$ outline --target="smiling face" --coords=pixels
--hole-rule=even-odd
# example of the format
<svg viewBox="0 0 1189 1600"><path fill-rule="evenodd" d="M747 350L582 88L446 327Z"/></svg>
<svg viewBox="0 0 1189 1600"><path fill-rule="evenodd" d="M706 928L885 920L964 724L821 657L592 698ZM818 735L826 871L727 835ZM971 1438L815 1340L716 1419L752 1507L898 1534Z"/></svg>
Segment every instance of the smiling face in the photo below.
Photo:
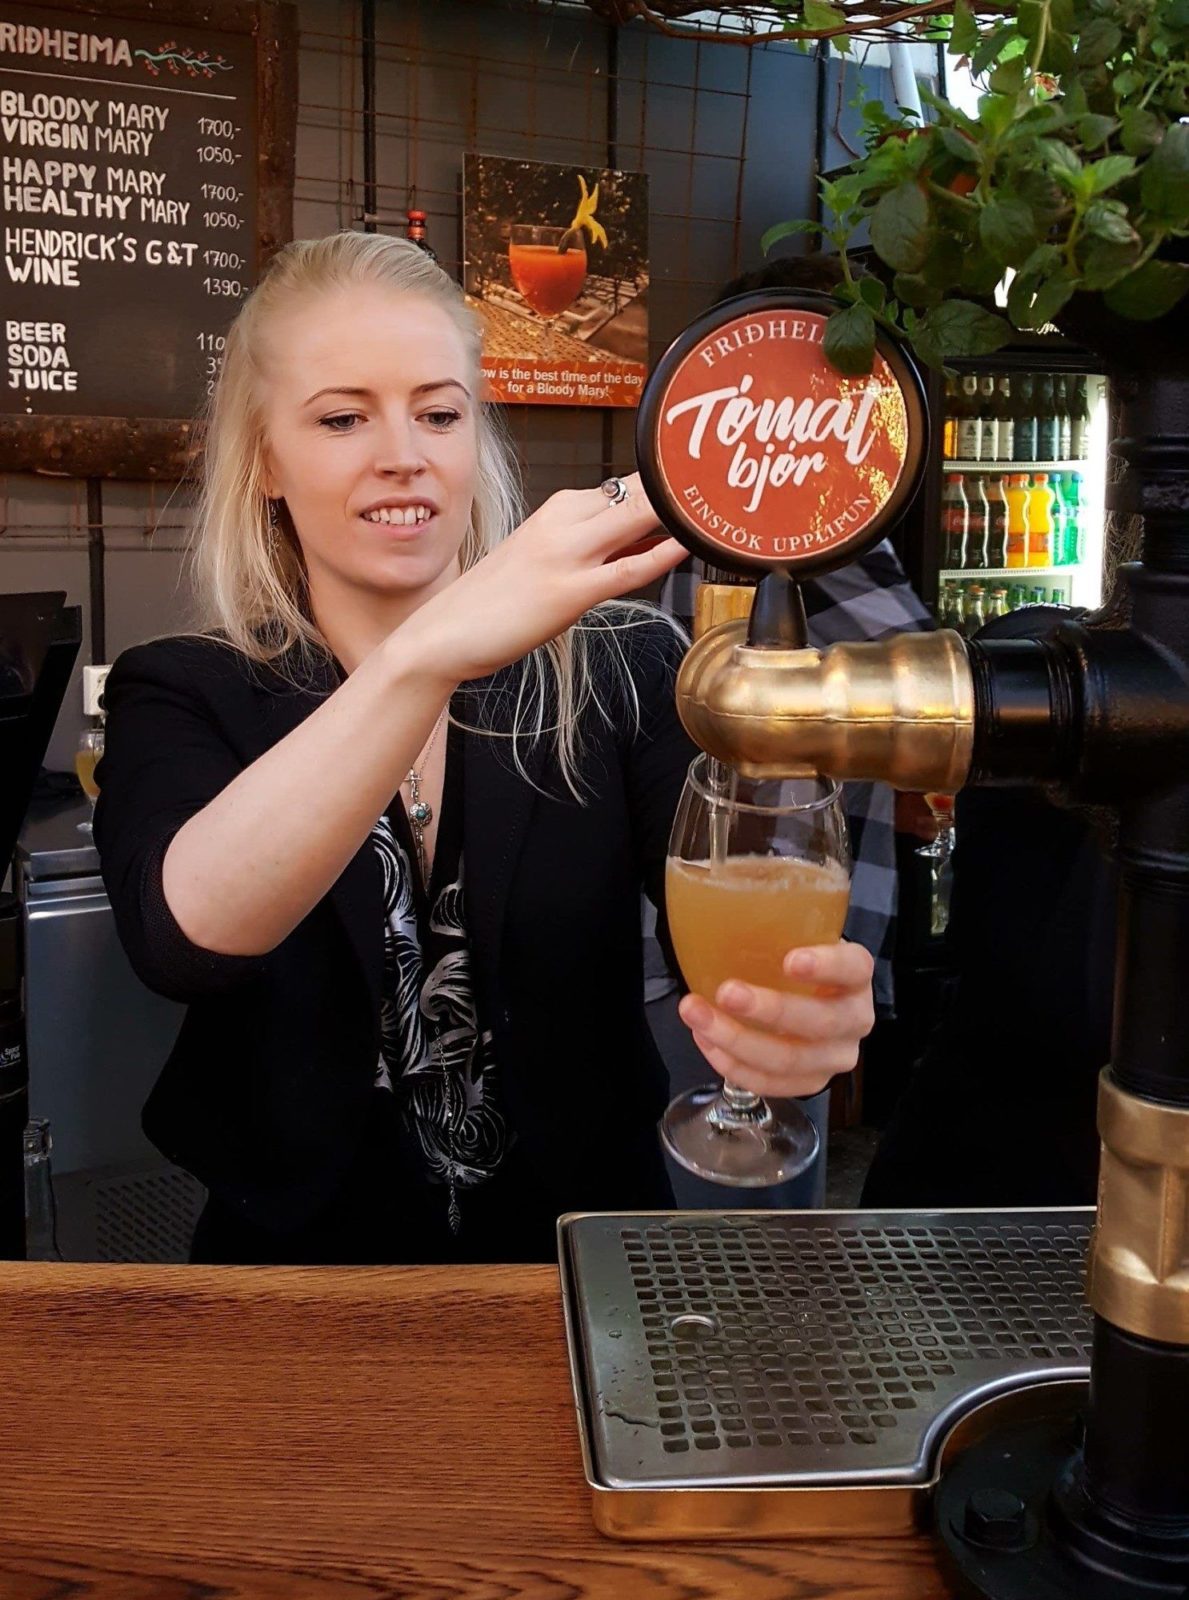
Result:
<svg viewBox="0 0 1189 1600"><path fill-rule="evenodd" d="M271 498L284 498L304 556L315 616L347 601L419 600L439 591L457 575L459 550L469 525L477 471L475 372L463 335L446 311L429 299L371 284L325 293L303 302L272 325L264 370L265 486Z"/></svg>

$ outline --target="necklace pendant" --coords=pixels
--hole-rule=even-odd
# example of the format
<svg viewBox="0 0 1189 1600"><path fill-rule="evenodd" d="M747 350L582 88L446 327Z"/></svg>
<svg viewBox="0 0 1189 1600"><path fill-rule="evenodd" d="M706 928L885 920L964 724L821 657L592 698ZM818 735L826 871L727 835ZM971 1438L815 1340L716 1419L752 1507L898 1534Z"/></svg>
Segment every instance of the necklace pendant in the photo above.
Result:
<svg viewBox="0 0 1189 1600"><path fill-rule="evenodd" d="M433 819L433 809L427 802L418 801L410 808L410 819L420 828L426 827Z"/></svg>

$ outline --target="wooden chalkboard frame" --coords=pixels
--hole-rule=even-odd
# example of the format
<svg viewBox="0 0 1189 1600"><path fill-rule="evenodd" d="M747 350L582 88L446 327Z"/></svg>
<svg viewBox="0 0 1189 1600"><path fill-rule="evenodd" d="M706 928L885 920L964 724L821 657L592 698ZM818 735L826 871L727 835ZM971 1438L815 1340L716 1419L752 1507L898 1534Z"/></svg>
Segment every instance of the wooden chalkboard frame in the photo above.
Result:
<svg viewBox="0 0 1189 1600"><path fill-rule="evenodd" d="M182 0L116 0L104 11L92 0L36 0L42 7L80 16L102 17L106 25L117 19L203 24L217 31L253 35L257 41L256 111L258 135L256 239L258 265L262 268L270 255L292 238L297 91L297 21L294 0L201 0L195 5ZM0 415L0 471L121 480L181 480L190 474L201 446L195 419L116 417Z"/></svg>

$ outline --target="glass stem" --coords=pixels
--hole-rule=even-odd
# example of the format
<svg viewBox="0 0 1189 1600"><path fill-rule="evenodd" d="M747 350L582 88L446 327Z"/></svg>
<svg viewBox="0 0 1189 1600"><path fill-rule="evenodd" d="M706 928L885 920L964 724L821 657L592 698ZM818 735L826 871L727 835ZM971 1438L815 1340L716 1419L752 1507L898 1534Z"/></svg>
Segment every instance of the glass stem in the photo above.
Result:
<svg viewBox="0 0 1189 1600"><path fill-rule="evenodd" d="M708 1118L719 1126L725 1128L740 1128L746 1126L762 1126L771 1121L771 1111L760 1096L724 1081L720 1097L708 1114Z"/></svg>

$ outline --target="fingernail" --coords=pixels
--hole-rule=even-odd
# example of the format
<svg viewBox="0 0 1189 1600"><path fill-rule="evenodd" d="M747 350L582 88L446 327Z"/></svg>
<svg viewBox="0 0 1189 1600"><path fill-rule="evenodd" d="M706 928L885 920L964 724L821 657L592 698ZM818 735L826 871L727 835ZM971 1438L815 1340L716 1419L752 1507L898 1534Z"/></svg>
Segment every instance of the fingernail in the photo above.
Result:
<svg viewBox="0 0 1189 1600"><path fill-rule="evenodd" d="M787 974L798 977L810 977L816 969L816 958L811 952L804 950L796 950L787 955L784 962L784 969Z"/></svg>
<svg viewBox="0 0 1189 1600"><path fill-rule="evenodd" d="M753 999L751 992L745 984L735 980L729 980L720 986L716 997L718 1004L737 1012L745 1013L752 1009Z"/></svg>
<svg viewBox="0 0 1189 1600"><path fill-rule="evenodd" d="M709 1027L713 1020L713 1011L709 1004L699 996L689 994L680 1002L679 1011L683 1021L693 1029L704 1029Z"/></svg>

